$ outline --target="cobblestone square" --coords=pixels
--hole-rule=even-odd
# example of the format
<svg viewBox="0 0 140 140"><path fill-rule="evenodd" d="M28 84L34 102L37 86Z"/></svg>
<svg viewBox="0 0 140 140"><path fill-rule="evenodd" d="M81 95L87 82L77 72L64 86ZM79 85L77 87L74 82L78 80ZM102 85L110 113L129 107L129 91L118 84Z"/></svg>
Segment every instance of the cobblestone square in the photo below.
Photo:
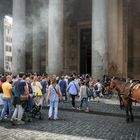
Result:
<svg viewBox="0 0 140 140"><path fill-rule="evenodd" d="M6 122L0 123L0 140L63 140L92 140L97 139L118 140L140 140L140 119L135 119L135 121L136 122L127 124L124 117L107 116L101 115L91 114L78 112L64 111L59 111L59 115L60 119L56 121L49 121L47 118L48 110L44 109L42 111L44 118L43 120L34 119L33 122L28 122L24 125L18 125L13 126L10 122Z"/></svg>

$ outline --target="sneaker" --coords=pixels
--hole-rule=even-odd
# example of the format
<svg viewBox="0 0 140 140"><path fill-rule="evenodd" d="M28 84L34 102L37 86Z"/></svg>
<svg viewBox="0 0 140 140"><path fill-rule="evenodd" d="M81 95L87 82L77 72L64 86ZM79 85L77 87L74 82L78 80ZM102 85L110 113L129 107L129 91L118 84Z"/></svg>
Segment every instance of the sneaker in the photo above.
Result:
<svg viewBox="0 0 140 140"><path fill-rule="evenodd" d="M11 118L10 122L11 120L11 122L19 120L16 118Z"/></svg>
<svg viewBox="0 0 140 140"><path fill-rule="evenodd" d="M5 114L4 119L7 119L9 117L6 115Z"/></svg>
<svg viewBox="0 0 140 140"><path fill-rule="evenodd" d="M81 110L80 106L79 108L78 106L77 110Z"/></svg>
<svg viewBox="0 0 140 140"><path fill-rule="evenodd" d="M52 118L50 117L48 117L48 120L52 120Z"/></svg>
<svg viewBox="0 0 140 140"><path fill-rule="evenodd" d="M89 109L86 109L85 112L89 112Z"/></svg>
<svg viewBox="0 0 140 140"><path fill-rule="evenodd" d="M74 107L72 107L72 109L77 109Z"/></svg>
<svg viewBox="0 0 140 140"><path fill-rule="evenodd" d="M19 122L18 120L16 124L20 124L18 125L22 124L25 124L25 122L21 120Z"/></svg>
<svg viewBox="0 0 140 140"><path fill-rule="evenodd" d="M58 116L57 118L54 118L54 120L59 120Z"/></svg>

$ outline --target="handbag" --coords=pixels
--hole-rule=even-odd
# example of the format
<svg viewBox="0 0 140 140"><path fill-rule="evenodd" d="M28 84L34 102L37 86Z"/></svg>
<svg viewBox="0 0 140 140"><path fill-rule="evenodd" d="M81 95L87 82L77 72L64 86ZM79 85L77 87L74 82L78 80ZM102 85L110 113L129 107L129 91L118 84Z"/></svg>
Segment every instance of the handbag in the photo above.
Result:
<svg viewBox="0 0 140 140"><path fill-rule="evenodd" d="M25 95L20 94L20 101L27 101L28 99L28 95L24 94Z"/></svg>
<svg viewBox="0 0 140 140"><path fill-rule="evenodd" d="M54 89L57 95L60 97L61 94L57 91L55 87L54 88Z"/></svg>

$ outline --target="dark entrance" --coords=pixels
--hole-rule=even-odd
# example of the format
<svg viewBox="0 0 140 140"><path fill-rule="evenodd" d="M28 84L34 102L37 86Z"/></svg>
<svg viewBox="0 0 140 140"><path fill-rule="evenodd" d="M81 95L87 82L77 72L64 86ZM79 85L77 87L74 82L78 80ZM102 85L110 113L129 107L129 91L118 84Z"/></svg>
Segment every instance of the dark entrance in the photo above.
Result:
<svg viewBox="0 0 140 140"><path fill-rule="evenodd" d="M91 74L91 57L92 59L91 54L91 29L89 28L85 29L81 29L80 32L80 74L87 74L85 73Z"/></svg>

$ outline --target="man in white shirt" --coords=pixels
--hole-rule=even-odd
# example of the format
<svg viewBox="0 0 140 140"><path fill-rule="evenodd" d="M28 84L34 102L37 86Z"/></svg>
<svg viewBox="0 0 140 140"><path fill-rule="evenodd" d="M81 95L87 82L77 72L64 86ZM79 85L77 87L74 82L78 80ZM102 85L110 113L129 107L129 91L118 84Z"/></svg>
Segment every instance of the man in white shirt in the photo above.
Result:
<svg viewBox="0 0 140 140"><path fill-rule="evenodd" d="M94 87L95 89L96 97L96 101L99 102L100 100L100 95L102 90L102 86L99 79L98 78L97 82Z"/></svg>

